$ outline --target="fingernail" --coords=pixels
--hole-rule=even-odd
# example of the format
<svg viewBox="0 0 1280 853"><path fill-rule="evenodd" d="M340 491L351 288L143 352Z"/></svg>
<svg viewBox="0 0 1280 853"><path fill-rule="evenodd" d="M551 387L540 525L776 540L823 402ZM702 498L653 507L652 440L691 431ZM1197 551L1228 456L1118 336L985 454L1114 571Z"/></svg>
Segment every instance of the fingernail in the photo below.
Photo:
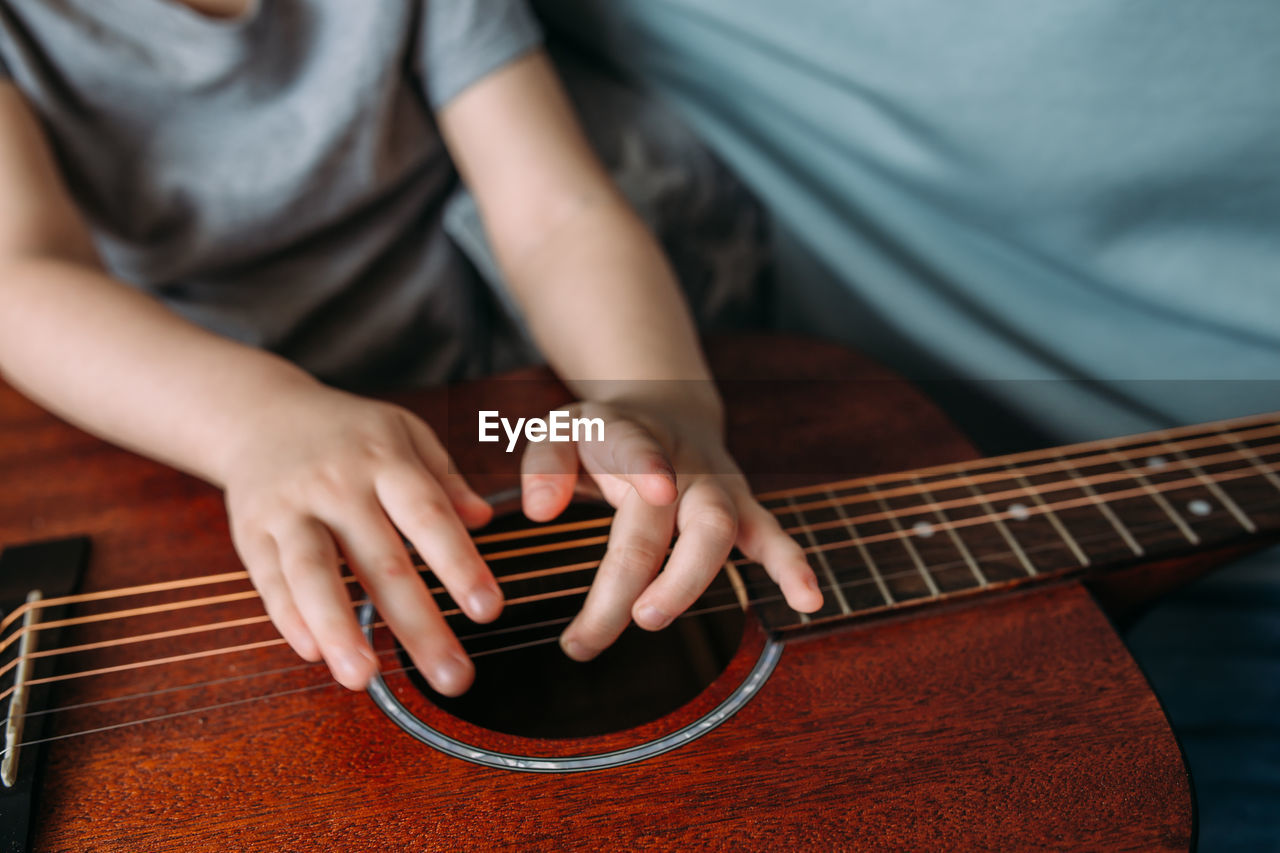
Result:
<svg viewBox="0 0 1280 853"><path fill-rule="evenodd" d="M671 617L652 605L644 605L637 610L637 621L641 627L650 630L657 630L665 627L671 621Z"/></svg>
<svg viewBox="0 0 1280 853"><path fill-rule="evenodd" d="M491 514L491 506L481 497L474 495L470 495L467 500L468 503L467 510L469 514L478 519L486 517Z"/></svg>
<svg viewBox="0 0 1280 853"><path fill-rule="evenodd" d="M455 695L462 692L468 684L472 668L470 660L464 655L458 652L451 652L435 664L433 684L439 692L449 695Z"/></svg>
<svg viewBox="0 0 1280 853"><path fill-rule="evenodd" d="M501 607L501 596L497 591L486 587L481 587L471 592L467 597L468 609L473 616L482 619L492 617Z"/></svg>
<svg viewBox="0 0 1280 853"><path fill-rule="evenodd" d="M820 592L819 585L815 575L808 573L804 578L804 585L810 590L816 592Z"/></svg>
<svg viewBox="0 0 1280 853"><path fill-rule="evenodd" d="M538 511L549 508L553 504L555 497L555 489L549 485L543 484L532 487L527 496L527 501L529 505L534 511Z"/></svg>
<svg viewBox="0 0 1280 853"><path fill-rule="evenodd" d="M337 679L344 685L356 690L365 683L367 667L364 662L366 658L363 654L344 650L333 655L331 666Z"/></svg>
<svg viewBox="0 0 1280 853"><path fill-rule="evenodd" d="M561 636L561 646L567 656L578 661L585 661L594 656L592 650L578 640L568 638Z"/></svg>

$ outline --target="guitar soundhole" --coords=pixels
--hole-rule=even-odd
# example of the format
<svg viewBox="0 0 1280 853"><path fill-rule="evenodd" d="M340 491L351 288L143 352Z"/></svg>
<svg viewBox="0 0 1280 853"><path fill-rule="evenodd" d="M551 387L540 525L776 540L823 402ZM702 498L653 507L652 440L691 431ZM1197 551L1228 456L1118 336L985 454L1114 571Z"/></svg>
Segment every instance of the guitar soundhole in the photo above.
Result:
<svg viewBox="0 0 1280 853"><path fill-rule="evenodd" d="M649 632L630 626L616 643L591 662L581 664L566 657L556 639L580 608L596 568L575 566L600 560L604 544L576 544L608 534L605 525L484 543L485 534L548 529L567 523L607 519L610 508L597 503L576 503L551 525L533 525L520 513L503 514L480 533L481 548L502 585L508 604L496 622L480 626L460 616L450 617L450 624L476 663L476 682L464 696L452 699L434 692L415 670L410 670L411 681L441 708L467 722L502 733L528 737L551 738L588 737L627 729L667 715L697 696L721 674L735 654L743 635L744 615L723 572L688 613L660 632ZM554 543L562 546L554 550L502 558L504 552Z"/></svg>

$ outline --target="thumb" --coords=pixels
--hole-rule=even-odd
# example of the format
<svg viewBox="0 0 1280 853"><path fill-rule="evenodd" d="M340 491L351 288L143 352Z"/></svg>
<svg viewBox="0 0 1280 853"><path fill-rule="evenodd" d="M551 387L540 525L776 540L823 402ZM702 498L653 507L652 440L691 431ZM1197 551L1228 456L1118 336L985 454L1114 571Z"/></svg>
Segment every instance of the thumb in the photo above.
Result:
<svg viewBox="0 0 1280 853"><path fill-rule="evenodd" d="M551 520L563 512L572 499L578 476L578 463L577 450L572 443L552 442L528 443L521 462L521 485L523 510L529 519L539 522Z"/></svg>

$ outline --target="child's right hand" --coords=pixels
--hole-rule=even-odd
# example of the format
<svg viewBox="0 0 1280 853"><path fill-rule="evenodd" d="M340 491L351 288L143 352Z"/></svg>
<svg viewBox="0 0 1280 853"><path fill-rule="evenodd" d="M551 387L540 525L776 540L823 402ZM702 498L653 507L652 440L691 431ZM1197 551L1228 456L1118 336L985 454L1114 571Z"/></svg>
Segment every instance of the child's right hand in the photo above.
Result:
<svg viewBox="0 0 1280 853"><path fill-rule="evenodd" d="M279 631L299 655L312 662L323 657L337 681L352 689L363 689L378 668L378 660L360 632L340 571L340 554L423 675L441 694L458 695L469 687L475 671L410 560L399 533L403 533L464 612L479 623L497 618L503 603L500 589L464 527L487 523L492 508L450 469L449 456L429 427L405 409L303 382L246 418L219 464L235 546Z"/></svg>

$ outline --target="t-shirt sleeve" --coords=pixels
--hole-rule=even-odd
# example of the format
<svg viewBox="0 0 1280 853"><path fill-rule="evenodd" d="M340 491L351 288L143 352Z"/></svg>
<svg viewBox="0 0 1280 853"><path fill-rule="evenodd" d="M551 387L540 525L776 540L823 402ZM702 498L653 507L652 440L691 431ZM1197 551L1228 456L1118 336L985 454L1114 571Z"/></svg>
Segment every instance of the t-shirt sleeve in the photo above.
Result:
<svg viewBox="0 0 1280 853"><path fill-rule="evenodd" d="M524 0L426 0L418 49L418 67L429 102L437 110L474 82L539 46L542 40L541 28Z"/></svg>

